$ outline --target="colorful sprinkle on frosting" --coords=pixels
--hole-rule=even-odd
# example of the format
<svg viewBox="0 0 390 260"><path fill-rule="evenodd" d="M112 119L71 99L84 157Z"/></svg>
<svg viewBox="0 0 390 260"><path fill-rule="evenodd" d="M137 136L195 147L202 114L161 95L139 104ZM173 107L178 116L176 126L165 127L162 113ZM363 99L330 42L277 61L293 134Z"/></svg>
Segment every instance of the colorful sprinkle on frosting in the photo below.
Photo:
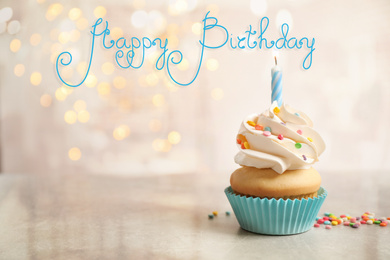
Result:
<svg viewBox="0 0 390 260"><path fill-rule="evenodd" d="M258 130L263 130L263 126L259 125L255 125L255 129Z"/></svg>
<svg viewBox="0 0 390 260"><path fill-rule="evenodd" d="M269 131L264 131L263 134L265 136L271 136L271 132Z"/></svg>
<svg viewBox="0 0 390 260"><path fill-rule="evenodd" d="M247 125L248 124L251 126L255 127L257 125L252 121L247 121Z"/></svg>

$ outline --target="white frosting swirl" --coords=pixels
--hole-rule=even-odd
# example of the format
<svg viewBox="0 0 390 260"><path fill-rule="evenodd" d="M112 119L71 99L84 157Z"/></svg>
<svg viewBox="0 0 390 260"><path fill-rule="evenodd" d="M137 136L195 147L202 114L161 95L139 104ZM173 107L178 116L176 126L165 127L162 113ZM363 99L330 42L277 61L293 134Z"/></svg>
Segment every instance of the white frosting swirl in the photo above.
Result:
<svg viewBox="0 0 390 260"><path fill-rule="evenodd" d="M267 110L260 115L254 114L248 116L242 123L237 137L238 141L237 144L240 151L235 157L235 162L240 165L261 168L271 168L280 174L287 170L301 169L310 168L312 164L318 161L318 156L325 150L325 143L318 133L312 129L312 122L308 116L302 112L293 109L287 105L283 104L275 114L274 110L278 103L274 101L269 110ZM257 131L251 122L260 126L258 129L269 127L272 134L268 136L264 135L265 129ZM245 141L248 148L244 148ZM249 121L252 125L248 124Z"/></svg>

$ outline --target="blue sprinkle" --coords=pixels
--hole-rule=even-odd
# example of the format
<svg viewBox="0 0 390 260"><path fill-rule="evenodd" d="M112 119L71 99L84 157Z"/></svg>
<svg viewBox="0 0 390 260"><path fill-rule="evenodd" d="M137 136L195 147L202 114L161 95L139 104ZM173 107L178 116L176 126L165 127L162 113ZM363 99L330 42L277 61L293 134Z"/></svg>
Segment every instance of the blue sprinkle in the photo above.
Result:
<svg viewBox="0 0 390 260"><path fill-rule="evenodd" d="M324 214L325 216L329 216L331 214L329 212L325 212Z"/></svg>
<svg viewBox="0 0 390 260"><path fill-rule="evenodd" d="M295 113L295 115L300 116L299 113Z"/></svg>
<svg viewBox="0 0 390 260"><path fill-rule="evenodd" d="M209 214L208 217L209 219L213 219L214 217L214 215L213 214Z"/></svg>
<svg viewBox="0 0 390 260"><path fill-rule="evenodd" d="M325 221L324 224L326 225L330 225L332 223L329 221Z"/></svg>
<svg viewBox="0 0 390 260"><path fill-rule="evenodd" d="M317 222L320 218L321 217L316 217L316 220Z"/></svg>
<svg viewBox="0 0 390 260"><path fill-rule="evenodd" d="M226 211L226 214L228 217L231 213L228 211Z"/></svg>
<svg viewBox="0 0 390 260"><path fill-rule="evenodd" d="M304 155L302 155L303 159L306 160L307 160L306 156Z"/></svg>
<svg viewBox="0 0 390 260"><path fill-rule="evenodd" d="M270 127L266 127L265 126L264 131L268 131L271 132L271 128Z"/></svg>

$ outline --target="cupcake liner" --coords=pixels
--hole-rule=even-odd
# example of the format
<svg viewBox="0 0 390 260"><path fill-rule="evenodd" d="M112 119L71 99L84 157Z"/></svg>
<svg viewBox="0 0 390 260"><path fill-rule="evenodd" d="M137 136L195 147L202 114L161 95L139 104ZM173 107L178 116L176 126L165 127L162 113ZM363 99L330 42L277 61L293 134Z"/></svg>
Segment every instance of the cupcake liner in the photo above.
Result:
<svg viewBox="0 0 390 260"><path fill-rule="evenodd" d="M259 198L248 197L235 194L230 186L225 189L225 192L240 225L244 229L256 233L272 235L288 235L300 233L307 231L313 226L316 217L327 195L327 192L322 186L318 191L317 197L299 200L297 199L291 200Z"/></svg>

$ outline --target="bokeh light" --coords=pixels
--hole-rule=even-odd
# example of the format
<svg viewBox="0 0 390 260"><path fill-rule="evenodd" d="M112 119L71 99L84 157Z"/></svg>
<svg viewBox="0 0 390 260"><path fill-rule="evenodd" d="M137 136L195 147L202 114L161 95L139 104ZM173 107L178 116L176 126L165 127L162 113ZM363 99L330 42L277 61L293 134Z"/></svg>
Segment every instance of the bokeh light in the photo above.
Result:
<svg viewBox="0 0 390 260"><path fill-rule="evenodd" d="M168 141L172 144L177 144L181 141L181 137L180 133L179 133L176 131L171 131L168 135Z"/></svg>
<svg viewBox="0 0 390 260"><path fill-rule="evenodd" d="M293 19L291 14L288 10L284 9L280 10L279 10L276 16L276 26L279 30L284 23L287 23L289 26L290 31L293 27Z"/></svg>
<svg viewBox="0 0 390 260"><path fill-rule="evenodd" d="M86 18L82 17L76 21L76 25L77 29L81 31L86 29L88 26L88 20Z"/></svg>
<svg viewBox="0 0 390 260"><path fill-rule="evenodd" d="M98 92L99 95L102 96L106 96L110 94L111 90L110 84L106 82L101 82L98 86L97 88Z"/></svg>
<svg viewBox="0 0 390 260"><path fill-rule="evenodd" d="M40 103L42 107L49 107L52 103L52 97L50 96L51 95L46 94L42 95L40 99Z"/></svg>
<svg viewBox="0 0 390 260"><path fill-rule="evenodd" d="M17 64L16 66L15 64L14 70L14 74L19 77L20 77L24 74L25 70L25 66L22 64Z"/></svg>
<svg viewBox="0 0 390 260"><path fill-rule="evenodd" d="M80 32L77 30L72 30L70 33L70 41L75 42L77 42L79 40L80 36Z"/></svg>
<svg viewBox="0 0 390 260"><path fill-rule="evenodd" d="M70 39L71 38L71 34L68 32L64 32L66 31L59 33L58 37L58 41L62 44L66 44Z"/></svg>
<svg viewBox="0 0 390 260"><path fill-rule="evenodd" d="M130 128L126 125L120 125L114 129L113 134L114 139L115 139L119 141L124 139L130 135Z"/></svg>
<svg viewBox="0 0 390 260"><path fill-rule="evenodd" d="M72 21L79 19L82 14L82 11L78 8L74 8L70 9L70 10L68 14L69 19L74 20Z"/></svg>
<svg viewBox="0 0 390 260"><path fill-rule="evenodd" d="M182 60L177 66L179 70L184 71L188 69L189 67L189 61L187 59L183 58Z"/></svg>
<svg viewBox="0 0 390 260"><path fill-rule="evenodd" d="M145 79L147 84L147 85L152 86L156 86L158 82L159 78L158 80L158 77L156 73L151 73L147 75Z"/></svg>
<svg viewBox="0 0 390 260"><path fill-rule="evenodd" d="M211 95L213 99L219 101L217 100L221 100L224 96L224 91L220 88L215 88L211 91Z"/></svg>
<svg viewBox="0 0 390 260"><path fill-rule="evenodd" d="M84 110L83 110L79 112L77 117L79 122L84 123L88 122L90 118L90 113L88 111Z"/></svg>
<svg viewBox="0 0 390 260"><path fill-rule="evenodd" d="M46 13L46 16L45 16L48 21L53 21L63 10L63 6L61 4L57 3L50 5Z"/></svg>
<svg viewBox="0 0 390 260"><path fill-rule="evenodd" d="M97 6L94 10L94 14L96 18L103 18L106 14L106 9L102 6Z"/></svg>
<svg viewBox="0 0 390 260"><path fill-rule="evenodd" d="M10 20L11 19L13 15L13 11L11 7L5 7L1 9L0 10L0 23L6 22Z"/></svg>
<svg viewBox="0 0 390 260"><path fill-rule="evenodd" d="M126 84L127 83L125 78L121 76L118 76L114 78L113 83L114 87L118 89L122 89L125 88Z"/></svg>
<svg viewBox="0 0 390 260"><path fill-rule="evenodd" d="M163 95L161 94L157 94L153 96L152 101L153 105L157 107L160 107L164 105L165 103L165 99Z"/></svg>
<svg viewBox="0 0 390 260"><path fill-rule="evenodd" d="M219 65L219 64L218 60L211 58L207 60L206 63L206 68L211 71L216 71L218 69Z"/></svg>
<svg viewBox="0 0 390 260"><path fill-rule="evenodd" d="M10 50L15 53L18 52L21 47L21 41L18 39L13 39L10 43Z"/></svg>
<svg viewBox="0 0 390 260"><path fill-rule="evenodd" d="M132 25L136 28L142 28L146 26L148 19L148 14L143 10L138 10L133 13L131 17L131 21Z"/></svg>
<svg viewBox="0 0 390 260"><path fill-rule="evenodd" d="M202 33L203 27L201 23L199 22L197 22L193 24L191 30L192 28L192 32L197 35L200 35Z"/></svg>
<svg viewBox="0 0 390 260"><path fill-rule="evenodd" d="M83 100L78 100L74 103L73 107L76 112L78 112L82 111L86 109L86 102Z"/></svg>
<svg viewBox="0 0 390 260"><path fill-rule="evenodd" d="M30 77L30 81L32 85L37 86L41 83L42 79L42 76L40 72L33 72Z"/></svg>
<svg viewBox="0 0 390 260"><path fill-rule="evenodd" d="M78 147L75 147L71 148L68 152L69 159L73 160L71 161L76 161L80 159L82 155L81 152L81 151Z"/></svg>
<svg viewBox="0 0 390 260"><path fill-rule="evenodd" d="M115 40L120 39L118 38L123 37L123 30L121 28L117 27L113 27L110 31L110 36Z"/></svg>
<svg viewBox="0 0 390 260"><path fill-rule="evenodd" d="M172 145L171 144L168 140L162 139L155 139L152 144L154 150L160 152L169 152L171 148Z"/></svg>
<svg viewBox="0 0 390 260"><path fill-rule="evenodd" d="M106 75L110 75L114 72L115 68L113 64L110 62L105 62L102 66L101 68L103 73Z"/></svg>
<svg viewBox="0 0 390 260"><path fill-rule="evenodd" d="M72 124L76 123L78 116L76 112L72 110L68 110L64 115L64 119L66 123L71 124Z"/></svg>
<svg viewBox="0 0 390 260"><path fill-rule="evenodd" d="M91 73L89 73L85 81L85 85L90 88L95 87L97 83L97 79L95 75Z"/></svg>
<svg viewBox="0 0 390 260"><path fill-rule="evenodd" d="M42 36L40 34L36 33L35 33L31 35L30 39L30 43L32 46L36 46L41 42Z"/></svg>
<svg viewBox="0 0 390 260"><path fill-rule="evenodd" d="M67 95L64 91L63 92L61 87L59 88L55 91L55 96L58 101L64 101L66 99Z"/></svg>

